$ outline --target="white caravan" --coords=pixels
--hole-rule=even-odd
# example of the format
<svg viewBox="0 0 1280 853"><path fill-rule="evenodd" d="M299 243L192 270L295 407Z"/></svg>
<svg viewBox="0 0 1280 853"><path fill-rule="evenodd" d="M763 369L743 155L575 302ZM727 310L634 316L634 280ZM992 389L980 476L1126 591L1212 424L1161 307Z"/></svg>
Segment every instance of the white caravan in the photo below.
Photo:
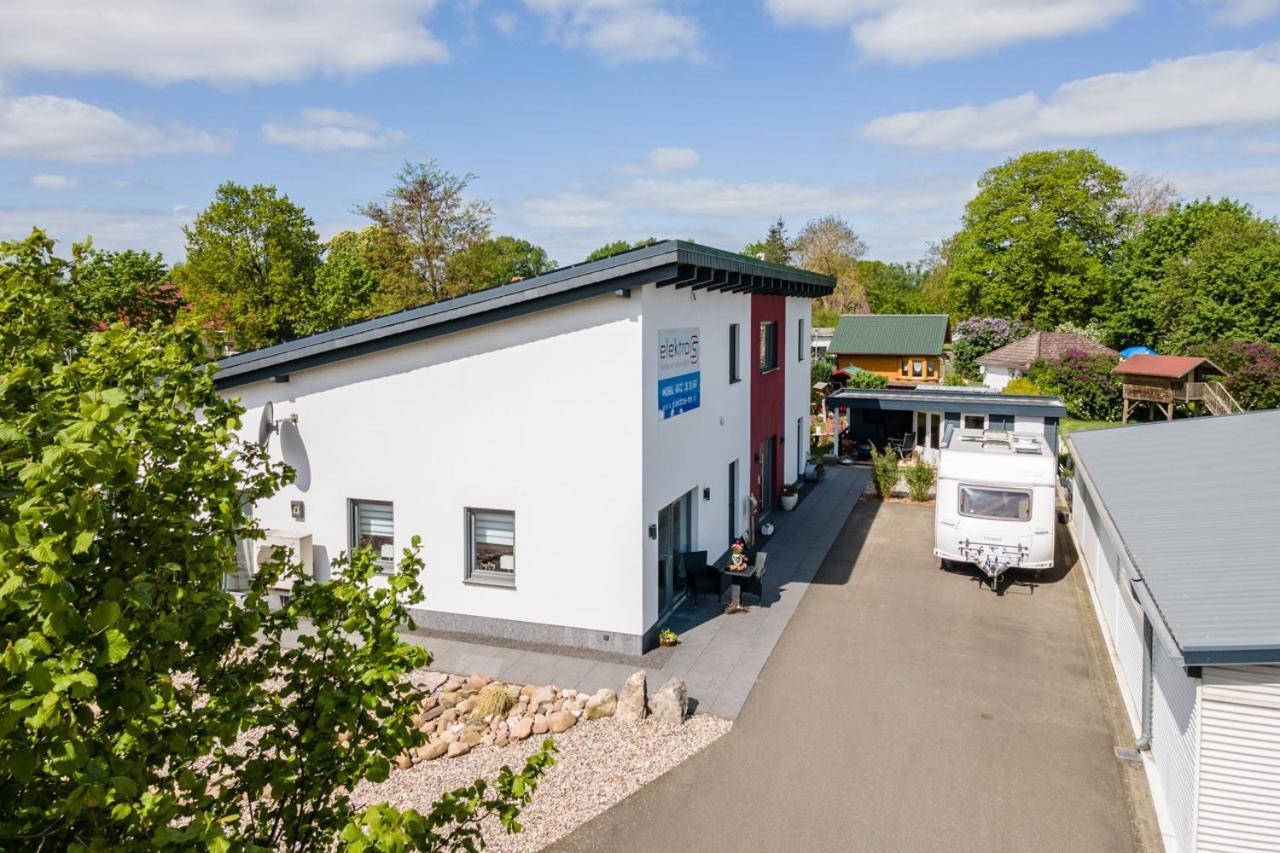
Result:
<svg viewBox="0 0 1280 853"><path fill-rule="evenodd" d="M994 590L1002 573L1011 568L1039 570L1052 568L1054 560L1056 458L1040 434L969 429L952 429L939 455L935 509L935 555L945 560L974 564L986 574Z"/></svg>

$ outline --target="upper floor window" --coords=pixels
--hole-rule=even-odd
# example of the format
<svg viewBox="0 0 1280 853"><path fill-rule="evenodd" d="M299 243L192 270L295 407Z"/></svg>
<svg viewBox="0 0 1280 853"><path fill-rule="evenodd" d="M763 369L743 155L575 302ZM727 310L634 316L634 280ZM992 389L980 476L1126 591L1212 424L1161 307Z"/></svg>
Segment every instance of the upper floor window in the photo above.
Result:
<svg viewBox="0 0 1280 853"><path fill-rule="evenodd" d="M729 325L729 383L735 383L740 381L739 333L740 325L735 323Z"/></svg>
<svg viewBox="0 0 1280 853"><path fill-rule="evenodd" d="M760 325L759 356L760 371L764 372L776 369L778 365L777 358L777 321L762 321Z"/></svg>
<svg viewBox="0 0 1280 853"><path fill-rule="evenodd" d="M806 322L804 318L799 318L797 326L797 354L799 362L805 360L808 347L806 332Z"/></svg>
<svg viewBox="0 0 1280 853"><path fill-rule="evenodd" d="M394 514L392 502L353 500L350 503L351 511L351 550L362 549L369 549L373 551L379 568L384 571L393 570L395 558L394 535Z"/></svg>

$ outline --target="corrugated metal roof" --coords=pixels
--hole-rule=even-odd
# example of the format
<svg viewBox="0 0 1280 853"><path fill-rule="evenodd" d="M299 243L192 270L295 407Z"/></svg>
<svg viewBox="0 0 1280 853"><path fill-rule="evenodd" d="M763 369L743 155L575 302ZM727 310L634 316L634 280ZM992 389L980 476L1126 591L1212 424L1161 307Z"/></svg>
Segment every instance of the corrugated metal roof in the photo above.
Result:
<svg viewBox="0 0 1280 853"><path fill-rule="evenodd" d="M613 287L626 288L660 281L662 275L671 270L714 270L724 281L699 284L714 289L732 286L735 290L813 296L829 294L836 284L832 277L759 260L731 252L680 240L669 240L592 261L564 267L536 277L506 284L257 350L236 354L220 360L215 382L225 388L442 333L561 305L573 300L608 293Z"/></svg>
<svg viewBox="0 0 1280 853"><path fill-rule="evenodd" d="M866 314L862 315L843 315L839 321L828 351L834 354L897 355L940 355L949 336L949 317L945 315L908 315Z"/></svg>
<svg viewBox="0 0 1280 853"><path fill-rule="evenodd" d="M1116 352L1082 334L1071 332L1035 332L1027 336L990 352L976 359L977 363L982 365L1015 367L1024 370L1037 359L1059 360L1072 351L1079 351L1090 354L1117 356Z"/></svg>
<svg viewBox="0 0 1280 853"><path fill-rule="evenodd" d="M1117 374L1151 376L1177 379L1184 376L1208 360L1198 357L1139 354L1120 362L1112 371Z"/></svg>
<svg viewBox="0 0 1280 853"><path fill-rule="evenodd" d="M1188 664L1280 662L1280 409L1078 432L1067 438L1077 460L1093 483L1155 605Z"/></svg>

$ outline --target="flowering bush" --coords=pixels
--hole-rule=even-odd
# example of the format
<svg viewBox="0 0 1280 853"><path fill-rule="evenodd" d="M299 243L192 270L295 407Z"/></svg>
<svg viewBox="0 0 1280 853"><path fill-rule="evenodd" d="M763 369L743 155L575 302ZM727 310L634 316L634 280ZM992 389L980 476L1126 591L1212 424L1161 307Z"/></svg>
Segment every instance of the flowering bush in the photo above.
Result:
<svg viewBox="0 0 1280 853"><path fill-rule="evenodd" d="M1020 321L994 317L971 317L958 323L953 330L953 346L956 370L968 379L980 379L980 371L975 359L1003 346L1028 335L1030 330Z"/></svg>
<svg viewBox="0 0 1280 853"><path fill-rule="evenodd" d="M1280 347L1269 343L1221 342L1200 347L1196 353L1207 357L1226 372L1225 385L1237 402L1246 410L1280 408Z"/></svg>
<svg viewBox="0 0 1280 853"><path fill-rule="evenodd" d="M1104 354L1089 354L1079 350L1069 350L1059 362L1037 361L1031 365L1027 378L1037 387L1061 397L1067 408L1069 417L1087 420L1112 421L1121 419L1123 402L1121 379L1111 372L1118 359Z"/></svg>

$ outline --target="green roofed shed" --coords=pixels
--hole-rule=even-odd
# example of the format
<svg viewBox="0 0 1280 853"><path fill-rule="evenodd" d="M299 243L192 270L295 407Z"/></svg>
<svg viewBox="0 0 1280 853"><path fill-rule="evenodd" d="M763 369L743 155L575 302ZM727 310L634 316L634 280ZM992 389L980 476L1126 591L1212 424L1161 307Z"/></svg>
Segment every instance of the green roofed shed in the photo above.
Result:
<svg viewBox="0 0 1280 853"><path fill-rule="evenodd" d="M845 315L840 318L828 351L833 354L856 355L942 355L944 344L950 340L949 316L942 314L932 315L928 314L908 315L867 314L863 315Z"/></svg>

